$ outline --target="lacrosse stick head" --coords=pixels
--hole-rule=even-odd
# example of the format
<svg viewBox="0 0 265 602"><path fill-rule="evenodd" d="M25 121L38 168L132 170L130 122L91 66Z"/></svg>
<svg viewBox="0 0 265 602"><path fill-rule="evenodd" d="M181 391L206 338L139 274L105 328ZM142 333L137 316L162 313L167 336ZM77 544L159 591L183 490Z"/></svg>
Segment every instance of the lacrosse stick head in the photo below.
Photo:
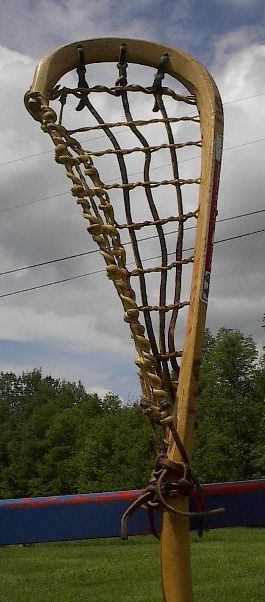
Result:
<svg viewBox="0 0 265 602"><path fill-rule="evenodd" d="M50 135L55 146L55 160L65 168L72 185L71 191L88 223L88 229L104 258L108 277L112 280L121 301L137 352L136 363L138 367L142 390L142 406L150 421L161 423L166 433L173 419L177 421L179 437L190 455L198 376L208 295L222 147L222 107L218 91L208 72L193 58L178 50L141 40L96 39L81 42L60 48L42 60L37 67L32 85L25 97L25 104L32 116L41 123L42 130ZM69 79L58 84L70 72Z"/></svg>

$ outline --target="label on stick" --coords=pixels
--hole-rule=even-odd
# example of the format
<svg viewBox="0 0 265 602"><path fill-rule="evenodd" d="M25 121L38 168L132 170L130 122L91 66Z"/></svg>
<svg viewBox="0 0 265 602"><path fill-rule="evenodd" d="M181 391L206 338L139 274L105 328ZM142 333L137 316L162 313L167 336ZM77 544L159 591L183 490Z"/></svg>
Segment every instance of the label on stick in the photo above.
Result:
<svg viewBox="0 0 265 602"><path fill-rule="evenodd" d="M208 226L206 247L205 254L205 263L204 274L202 282L201 296L201 300L206 303L208 302L211 267L213 251L213 242L215 227L215 223L217 212L217 204L220 173L222 149L223 138L219 135L216 135L214 143L215 149L213 163L213 176L212 183L211 200L208 221Z"/></svg>

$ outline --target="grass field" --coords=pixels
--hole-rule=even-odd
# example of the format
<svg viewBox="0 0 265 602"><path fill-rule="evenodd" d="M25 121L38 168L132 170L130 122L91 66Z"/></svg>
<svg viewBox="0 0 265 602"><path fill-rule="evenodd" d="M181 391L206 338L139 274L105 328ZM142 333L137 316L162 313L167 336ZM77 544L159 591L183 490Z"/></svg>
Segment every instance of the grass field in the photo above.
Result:
<svg viewBox="0 0 265 602"><path fill-rule="evenodd" d="M102 602L112 601L123 602L161 602L159 575L158 544L154 539L146 538L131 538L128 543L123 544L118 540L108 540L47 544L40 544L28 547L18 546L7 546L0 548L0 601L5 602L71 602L85 601ZM264 578L265 568L265 529L228 529L208 532L201 541L196 536L192 536L192 560L195 598L195 602L262 602L265 598Z"/></svg>

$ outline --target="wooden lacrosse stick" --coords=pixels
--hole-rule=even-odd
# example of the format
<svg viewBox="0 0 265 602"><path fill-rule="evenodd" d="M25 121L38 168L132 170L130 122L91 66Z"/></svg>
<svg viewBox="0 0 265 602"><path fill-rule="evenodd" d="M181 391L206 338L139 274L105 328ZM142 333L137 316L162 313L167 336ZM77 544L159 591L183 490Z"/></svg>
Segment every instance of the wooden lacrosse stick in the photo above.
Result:
<svg viewBox="0 0 265 602"><path fill-rule="evenodd" d="M163 598L165 602L192 602L189 532L189 494L198 484L190 468L198 381L208 295L222 148L223 115L219 93L210 75L195 59L178 50L145 41L117 39L98 39L79 42L60 48L39 62L31 88L25 97L26 108L53 140L56 161L66 167L66 175L72 182L72 192L89 223L88 230L97 244L106 263L107 275L113 282L121 301L137 352L136 358L142 390L142 407L151 425L157 457L151 480L138 504L146 504L150 512L154 506L159 506L161 513L161 558ZM117 62L118 72L111 86L97 84L91 87L86 78L86 64ZM76 101L77 112L86 111L85 126L70 128L64 124L64 111L69 99ZM115 112L119 102L124 117L112 121L104 119L90 98L102 99L105 93ZM150 238L158 240L160 262L154 257L155 265L145 267L138 245ZM147 67L148 85L128 84L127 68L131 63ZM77 138L98 131L104 134L110 148L90 150ZM170 175L159 180L152 179L150 171L162 168L151 162L158 153L166 153L170 163ZM128 156L143 157L143 179L131 181L126 161ZM100 162L115 157L121 174L113 184L102 180L107 166L100 167ZM194 157L185 154L179 162L176 153L189 152L191 146L201 155L196 177L188 177L182 164L191 165ZM59 79L73 69L77 69L78 83L76 88L57 86ZM134 118L128 101L141 95L144 117ZM170 224L176 228L174 261L169 260L167 240ZM176 348L176 322L179 314L188 311L182 323L182 349ZM195 231L192 255L187 255L182 243L189 229ZM135 267L131 272L126 245L131 245ZM122 148L118 134L126 129L126 148ZM163 428L162 450L156 433L157 424ZM165 77L171 76L174 89L161 85ZM185 126L191 127L188 139L182 139ZM132 509L123 517L122 528L126 531L126 522ZM59 119L53 107L56 102L60 104ZM190 267L187 292L185 273ZM157 137L152 134L155 126L160 128ZM147 143L146 132L152 136L152 143ZM154 301L154 293L158 289L158 301ZM183 115L183 107L192 109ZM141 236L149 230L153 236ZM150 67L155 68L155 74L150 75ZM194 129L200 133L192 139ZM148 289L147 278L153 279ZM138 284L131 284L135 277ZM200 517L207 513L202 509Z"/></svg>

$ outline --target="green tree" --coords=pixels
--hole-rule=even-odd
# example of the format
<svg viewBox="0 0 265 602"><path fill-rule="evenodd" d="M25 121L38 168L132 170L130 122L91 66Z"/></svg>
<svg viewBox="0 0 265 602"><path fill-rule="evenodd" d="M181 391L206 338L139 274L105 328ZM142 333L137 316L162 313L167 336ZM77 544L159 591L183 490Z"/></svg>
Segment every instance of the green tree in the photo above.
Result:
<svg viewBox="0 0 265 602"><path fill-rule="evenodd" d="M262 407L255 391L257 372L257 352L253 339L244 335L237 330L232 330L221 328L215 337L208 332L204 355L201 368L200 382L201 390L198 402L197 422L198 426L195 438L194 459L194 466L201 480L211 482L239 479L250 479L253 475L253 467L252 452L256 439L257 426L261 418Z"/></svg>
<svg viewBox="0 0 265 602"><path fill-rule="evenodd" d="M109 393L102 399L96 394L88 394L82 385L42 375L41 370L37 369L19 376L11 373L0 373L0 496L4 498L38 495L54 495L144 487L149 479L153 461L150 445L150 433L149 426L137 404L125 406L118 397ZM199 398L193 464L201 481L221 481L265 477L265 354L258 364L256 347L251 337L244 336L240 331L221 328L215 337L210 331L206 331L200 379L201 392Z"/></svg>
<svg viewBox="0 0 265 602"><path fill-rule="evenodd" d="M257 478L265 478L265 352L260 361L256 377L255 388L255 397L259 402L261 409L259 422L257 426L256 437L256 441L252 453L252 460L254 472L254 476Z"/></svg>
<svg viewBox="0 0 265 602"><path fill-rule="evenodd" d="M43 377L40 370L35 370L18 377L12 373L0 375L0 413L3 428L0 435L0 497L11 497L68 493L74 493L76 481L72 461L84 423L101 411L100 400L97 395L88 395L82 385L54 379L49 376Z"/></svg>
<svg viewBox="0 0 265 602"><path fill-rule="evenodd" d="M78 491L87 492L109 491L143 487L149 479L152 463L152 458L150 448L150 434L149 427L141 412L139 406L126 407L121 405L110 412L109 407L109 399L103 413L90 420L89 428L80 448L77 452L77 457L76 461L78 477Z"/></svg>

